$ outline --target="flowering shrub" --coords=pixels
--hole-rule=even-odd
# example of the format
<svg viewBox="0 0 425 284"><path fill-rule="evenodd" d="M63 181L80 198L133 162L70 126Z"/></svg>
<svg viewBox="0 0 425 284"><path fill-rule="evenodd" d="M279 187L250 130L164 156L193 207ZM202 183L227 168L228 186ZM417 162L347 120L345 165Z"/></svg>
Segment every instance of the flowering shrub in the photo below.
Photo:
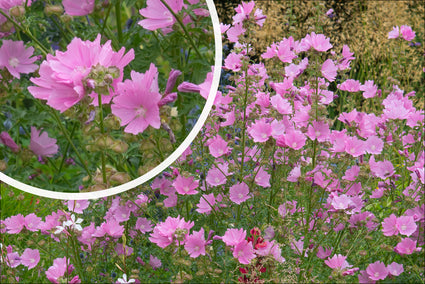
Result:
<svg viewBox="0 0 425 284"><path fill-rule="evenodd" d="M43 1L0 1L0 11L2 43L0 49L1 121L3 125L0 158L2 171L21 181L46 189L57 191L95 191L121 184L138 177L157 165L176 149L184 139L203 107L205 100L195 94L178 92L176 85L184 79L195 85L210 82L212 78L205 79L212 63L212 27L206 3L201 1L172 1L158 0L146 1L117 1L113 2L88 0L81 3L70 1L54 4ZM138 11L129 9L133 6L140 7Z"/></svg>
<svg viewBox="0 0 425 284"><path fill-rule="evenodd" d="M53 282L112 282L119 283L170 282L274 282L278 283L317 282L375 283L379 281L403 283L422 283L424 276L424 158L424 110L415 108L411 100L415 93L404 93L401 86L394 85L390 90L382 90L371 80L360 81L348 78L348 72L354 56L347 45L340 51L333 50L333 44L325 35L313 32L300 39L289 37L271 44L258 63L252 60L251 30L268 23L254 2L242 3L237 7L233 25L222 25L223 37L235 44L224 61L225 77L215 100L215 106L201 134L173 165L150 183L118 196L89 201L57 201L44 210L40 204L49 202L28 196L14 197L15 191L2 189L2 208L11 213L2 220L2 276L5 281L30 281L42 276ZM366 112L358 105L345 105L350 98L362 96L369 103L374 112ZM281 75L274 77L268 74L263 61L275 61L281 65ZM17 204L39 202L36 214L18 213ZM203 91L184 81L177 89ZM336 102L342 103L351 111L331 114L338 106Z"/></svg>

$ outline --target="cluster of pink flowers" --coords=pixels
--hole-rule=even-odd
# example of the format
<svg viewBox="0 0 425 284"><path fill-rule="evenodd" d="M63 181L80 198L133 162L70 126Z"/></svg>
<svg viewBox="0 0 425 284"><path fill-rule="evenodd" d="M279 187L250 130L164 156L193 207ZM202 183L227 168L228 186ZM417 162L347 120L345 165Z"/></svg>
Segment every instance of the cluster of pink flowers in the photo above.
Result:
<svg viewBox="0 0 425 284"><path fill-rule="evenodd" d="M134 51L131 49L126 55L124 47L118 52L113 51L111 45L111 41L107 41L104 45L100 45L101 37L99 34L94 41L83 41L78 38L73 39L65 52L57 51L55 56L48 54L46 60L41 64L39 72L41 77L30 79L36 86L31 86L27 89L35 98L46 100L48 105L62 112L68 109L79 102L86 96L90 96L94 99L93 104L97 106L97 94L102 94L102 103L109 103L116 92L118 83L122 81L124 67L134 59Z"/></svg>
<svg viewBox="0 0 425 284"><path fill-rule="evenodd" d="M408 274L405 270L414 270L408 262L423 255L425 221L422 189L425 182L423 141L424 111L415 107L411 98L415 92L405 94L397 85L385 93L371 80L362 81L345 78L354 56L345 45L339 55L332 51L333 45L325 35L312 32L299 40L289 37L268 47L262 58L284 64L281 77L270 79L263 63L245 65L250 59L247 52L251 47L240 39L248 22L262 26L264 18L259 10L254 11L254 2L239 4L232 25L221 30L236 47L224 61L224 69L232 73L235 84L218 93L211 116L197 142L190 146L172 167L143 188L144 192L132 200L119 197L92 202L99 208L108 208L101 222L84 222L77 214L92 214L88 201L69 201L65 203L69 212L58 210L42 219L34 214L12 216L3 221L3 232L10 234L39 231L57 241L77 234L78 246L90 256L93 248L112 248L121 258L134 257L138 264L145 264L127 239L149 241L165 255L172 257L177 251L191 258L205 258L207 264L216 265L212 258L225 259L226 270L232 265L243 274L237 280L248 283L263 281L262 276L279 274L282 263L290 260L299 279L305 276L351 281L357 278L360 283L369 283ZM158 91L156 67L152 65L144 74L133 72L130 80L115 83L119 94L112 97L112 111L131 134L160 123L154 119L163 100L173 99L170 87L162 97ZM383 111L371 113L351 107L334 118L341 127L338 131L327 116L327 108L341 94L375 99ZM72 272L73 266L64 258L58 258L46 272L49 280L56 283L61 281L65 271ZM163 3L151 0L143 11L146 16L144 24L167 18L167 24L156 28L168 29L175 19L166 14L155 14L154 9ZM184 82L178 87L179 91L198 92L206 99L212 79L211 72L203 84L197 85ZM24 255L34 268L38 262L33 251L21 254L8 249L8 267L19 265ZM136 279L123 269L118 283L135 283ZM163 266L160 260L148 252L151 269L158 269ZM14 150L14 145L4 133L0 140ZM319 54L324 61L314 65L310 57ZM174 70L168 85L174 86L178 71ZM180 10L183 2L164 1ZM263 233L257 228L245 230L252 223L265 228ZM87 75L80 80L90 85ZM306 79L302 76L312 73L317 75ZM359 252L363 244L369 251ZM79 282L78 275L70 281ZM386 252L390 258L381 258Z"/></svg>
<svg viewBox="0 0 425 284"><path fill-rule="evenodd" d="M139 14L146 18L138 22L139 25L146 29L153 31L161 28L163 34L169 33L173 31L173 25L178 21L173 14L169 9L171 9L177 17L181 17L181 20L184 25L187 25L193 21L191 17L185 10L182 14L181 12L188 7L182 0L163 0L163 2L161 0L146 0L147 7L140 10ZM209 16L209 11L202 7L193 10L195 15L201 17L205 17ZM191 5L195 5L199 3L199 0L187 0ZM164 6L164 1L166 4Z"/></svg>
<svg viewBox="0 0 425 284"><path fill-rule="evenodd" d="M413 40L414 39L416 34L415 33L410 26L404 25L400 26L402 27L397 26L393 27L393 30L388 33L388 39L396 39L400 37L401 36L404 40L409 41Z"/></svg>

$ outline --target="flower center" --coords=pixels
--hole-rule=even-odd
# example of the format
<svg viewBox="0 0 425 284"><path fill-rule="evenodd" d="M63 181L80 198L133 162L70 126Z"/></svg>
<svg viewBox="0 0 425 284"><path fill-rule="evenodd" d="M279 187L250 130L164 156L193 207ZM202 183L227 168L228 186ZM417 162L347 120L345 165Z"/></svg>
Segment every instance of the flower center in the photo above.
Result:
<svg viewBox="0 0 425 284"><path fill-rule="evenodd" d="M186 186L182 189L186 192L190 191L189 190L188 186Z"/></svg>
<svg viewBox="0 0 425 284"><path fill-rule="evenodd" d="M407 226L406 225L402 225L401 228L403 231L407 229Z"/></svg>
<svg viewBox="0 0 425 284"><path fill-rule="evenodd" d="M15 57L11 57L9 60L9 65L14 68L16 68L19 64L19 59L18 59Z"/></svg>
<svg viewBox="0 0 425 284"><path fill-rule="evenodd" d="M140 106L140 107L136 109L136 117L138 117L142 116L144 119L146 115L146 109L142 106Z"/></svg>
<svg viewBox="0 0 425 284"><path fill-rule="evenodd" d="M243 194L241 193L238 194L239 199L242 199L243 198Z"/></svg>

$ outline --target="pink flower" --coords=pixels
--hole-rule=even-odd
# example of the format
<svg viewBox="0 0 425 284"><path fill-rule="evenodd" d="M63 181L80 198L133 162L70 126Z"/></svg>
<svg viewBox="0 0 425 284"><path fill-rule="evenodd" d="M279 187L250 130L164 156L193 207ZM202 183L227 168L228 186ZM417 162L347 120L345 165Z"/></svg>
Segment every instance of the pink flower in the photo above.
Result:
<svg viewBox="0 0 425 284"><path fill-rule="evenodd" d="M319 246L318 249L316 256L322 259L324 259L330 255L332 253L333 249L324 248L321 246ZM325 262L326 264L326 261Z"/></svg>
<svg viewBox="0 0 425 284"><path fill-rule="evenodd" d="M124 249L124 245L122 243L118 243L115 247L115 251L117 254L118 255L123 255L130 256L133 252L134 251L133 248L126 245Z"/></svg>
<svg viewBox="0 0 425 284"><path fill-rule="evenodd" d="M234 246L241 242L245 240L246 236L246 231L242 228L240 229L227 229L227 230L222 238L222 241L228 246Z"/></svg>
<svg viewBox="0 0 425 284"><path fill-rule="evenodd" d="M412 239L408 238L404 238L401 242L397 244L395 248L395 252L399 253L401 255L405 255L403 254L409 255L415 252L416 251L416 247L417 241L413 241Z"/></svg>
<svg viewBox="0 0 425 284"><path fill-rule="evenodd" d="M8 252L6 256L6 265L7 265L12 268L14 268L20 265L21 263L21 258L20 258L18 253L16 252Z"/></svg>
<svg viewBox="0 0 425 284"><path fill-rule="evenodd" d="M382 224L383 229L382 230L384 235L387 236L391 236L396 235L398 234L397 221L397 217L393 214L392 213L389 217L385 218Z"/></svg>
<svg viewBox="0 0 425 284"><path fill-rule="evenodd" d="M19 152L20 148L14 141L8 133L9 132L4 131L0 133L0 144L3 144L10 148L12 151L12 152L16 153Z"/></svg>
<svg viewBox="0 0 425 284"><path fill-rule="evenodd" d="M369 264L366 270L367 273L370 279L375 280L381 280L385 279L388 275L388 271L384 263L380 262L381 261L376 261L376 262Z"/></svg>
<svg viewBox="0 0 425 284"><path fill-rule="evenodd" d="M291 129L292 130L287 131L287 133L278 138L277 143L278 146L283 146L282 142L284 142L284 146L285 145L295 150L298 150L304 147L305 143L307 139L304 134L300 131Z"/></svg>
<svg viewBox="0 0 425 284"><path fill-rule="evenodd" d="M271 241L266 241L262 243L266 245L264 247L260 247L254 250L257 255L264 256L272 255L275 259L277 261L281 263L282 263L286 260L281 256L281 250L279 247L278 243L275 242L275 240Z"/></svg>
<svg viewBox="0 0 425 284"><path fill-rule="evenodd" d="M400 28L400 32L402 35L403 39L407 40L405 41L410 41L414 39L415 37L415 33L410 26L404 25L403 24Z"/></svg>
<svg viewBox="0 0 425 284"><path fill-rule="evenodd" d="M35 250L27 248L26 248L21 256L21 264L22 264L30 269L34 268L38 263L40 260L40 256L39 251L35 249Z"/></svg>
<svg viewBox="0 0 425 284"><path fill-rule="evenodd" d="M206 243L204 235L204 228L201 228L201 230L197 232L195 231L191 234L187 236L185 245L184 246L185 250L188 252L189 256L193 258L197 258L200 255L204 255L206 254L205 249Z"/></svg>
<svg viewBox="0 0 425 284"><path fill-rule="evenodd" d="M270 101L273 107L281 114L291 114L293 113L293 109L291 104L290 103L286 98L282 98L282 96L278 95L274 95L276 96L271 97Z"/></svg>
<svg viewBox="0 0 425 284"><path fill-rule="evenodd" d="M360 90L363 91L363 97L366 98L371 98L376 96L377 90L377 86L375 85L373 80L367 80L364 84L360 86Z"/></svg>
<svg viewBox="0 0 425 284"><path fill-rule="evenodd" d="M221 34L223 34L229 29L231 25L229 24L225 25L227 24L220 23L220 28Z"/></svg>
<svg viewBox="0 0 425 284"><path fill-rule="evenodd" d="M87 200L70 200L67 202L68 210L76 213L81 214L83 213L83 210L87 209L90 204L91 203Z"/></svg>
<svg viewBox="0 0 425 284"><path fill-rule="evenodd" d="M206 179L207 183L212 186L218 186L226 183L227 182L226 173L220 168L214 167L208 171Z"/></svg>
<svg viewBox="0 0 425 284"><path fill-rule="evenodd" d="M257 173L254 180L257 185L264 187L270 187L270 179L271 175L266 172L263 168L264 167L260 167L257 172L257 168L256 171Z"/></svg>
<svg viewBox="0 0 425 284"><path fill-rule="evenodd" d="M388 33L388 39L395 39L399 37L400 30L398 26L393 27L393 30Z"/></svg>
<svg viewBox="0 0 425 284"><path fill-rule="evenodd" d="M211 155L216 158L220 157L228 153L231 149L227 146L229 144L219 135L217 135L217 136L210 140L209 148L210 152Z"/></svg>
<svg viewBox="0 0 425 284"><path fill-rule="evenodd" d="M21 232L25 225L25 219L23 215L21 214L17 214L19 215L9 217L4 220L4 224L6 225L6 232L10 234L17 234Z"/></svg>
<svg viewBox="0 0 425 284"><path fill-rule="evenodd" d="M360 167L355 165L350 168L346 170L345 175L341 178L343 179L351 181L355 181L360 171Z"/></svg>
<svg viewBox="0 0 425 284"><path fill-rule="evenodd" d="M361 85L359 81L357 80L349 79L345 81L342 84L338 84L337 88L343 91L353 92L357 92L360 91L360 87Z"/></svg>
<svg viewBox="0 0 425 284"><path fill-rule="evenodd" d="M369 283L373 284L376 283L375 281L369 278L369 276L365 270L361 270L363 271L360 271L358 277L359 283L366 283L370 284Z"/></svg>
<svg viewBox="0 0 425 284"><path fill-rule="evenodd" d="M69 265L69 259L65 259L67 258L65 257L62 258L57 258L53 260L53 266L49 267L47 271L45 273L49 281L53 283L60 283L60 279L59 278L63 277L66 273L67 269L69 275L73 270L74 269L73 265ZM78 276L76 276L71 280L70 279L69 283L80 283Z"/></svg>
<svg viewBox="0 0 425 284"><path fill-rule="evenodd" d="M152 231L152 226L151 221L146 218L142 217L141 217L137 219L136 224L134 228L144 234L148 232Z"/></svg>
<svg viewBox="0 0 425 284"><path fill-rule="evenodd" d="M387 269L390 275L397 276L404 272L403 264L399 264L395 262L393 262L387 266Z"/></svg>
<svg viewBox="0 0 425 284"><path fill-rule="evenodd" d="M370 169L374 176L378 177L382 179L386 179L388 177L392 176L394 173L394 168L391 162L387 160L375 162L375 161L373 154L369 161Z"/></svg>
<svg viewBox="0 0 425 284"><path fill-rule="evenodd" d="M139 13L147 19L139 21L138 24L144 28L152 31L157 29L162 28L164 33L170 32L170 29L164 29L170 27L177 21L172 14L164 4L159 0L147 0L147 7L140 10ZM165 1L175 14L182 10L183 4L183 0L165 0Z"/></svg>
<svg viewBox="0 0 425 284"><path fill-rule="evenodd" d="M271 135L272 131L272 128L270 124L265 122L264 118L263 120L256 120L248 129L248 133L253 137L253 141L262 143L267 141Z"/></svg>
<svg viewBox="0 0 425 284"><path fill-rule="evenodd" d="M236 244L233 251L233 256L238 259L238 261L242 264L250 264L251 260L255 258L256 256L253 249L252 242L249 242L245 240L242 240L242 241Z"/></svg>
<svg viewBox="0 0 425 284"><path fill-rule="evenodd" d="M350 64L351 60L355 59L355 57L351 56L355 54L351 52L348 46L346 45L344 45L342 50L342 54L343 58L338 66L339 69L342 70L349 69Z"/></svg>
<svg viewBox="0 0 425 284"><path fill-rule="evenodd" d="M322 121L313 121L311 126L310 124L309 126L306 135L312 140L316 139L320 142L324 142L330 140L330 131L329 126L326 122Z"/></svg>
<svg viewBox="0 0 425 284"><path fill-rule="evenodd" d="M337 73L338 68L331 59L327 59L322 65L321 72L323 76L324 77L331 82L335 80Z"/></svg>
<svg viewBox="0 0 425 284"><path fill-rule="evenodd" d="M193 195L198 193L199 192L194 189L198 188L199 184L198 180L194 180L194 177L192 176L186 178L181 175L180 175L174 180L173 185L174 187L179 194L186 195Z"/></svg>
<svg viewBox="0 0 425 284"><path fill-rule="evenodd" d="M364 141L359 139L356 137L346 137L345 144L344 142L345 146L344 151L354 157L357 157L366 153L365 148L366 146Z"/></svg>
<svg viewBox="0 0 425 284"><path fill-rule="evenodd" d="M309 39L310 39L311 46L315 49L320 52L325 52L331 48L333 47L331 43L330 45L330 39L326 37L322 34L316 34L313 32L312 32Z"/></svg>
<svg viewBox="0 0 425 284"><path fill-rule="evenodd" d="M371 154L380 154L382 151L384 146L384 142L381 139L374 135L369 137L366 142L366 151Z"/></svg>
<svg viewBox="0 0 425 284"><path fill-rule="evenodd" d="M100 43L102 35L98 35L95 41L83 41L78 38L74 38L68 46L65 52L56 51L56 56L48 55L46 60L42 62L39 72L40 78L31 78L32 82L37 85L28 87L29 92L36 98L46 100L48 105L62 112L68 109L79 102L86 94L96 99L91 103L96 106L98 104L97 93L103 91L108 86L109 95L102 94L102 103L109 103L114 95L113 90L117 90L117 84L122 81L124 68L128 63L134 59L134 52L132 49L124 56L125 48L121 48L118 52L114 52L111 45L111 40L102 45Z"/></svg>
<svg viewBox="0 0 425 284"><path fill-rule="evenodd" d="M179 216L175 218L169 216L165 221L157 224L153 231L153 232L149 238L150 241L158 245L159 247L164 248L171 245L175 240L177 244L184 244L187 235L190 229L193 227L194 223L192 222L187 222ZM176 235L178 229L178 235Z"/></svg>
<svg viewBox="0 0 425 284"><path fill-rule="evenodd" d="M144 74L133 71L131 73L132 80L127 80L124 82L118 84L118 95L113 99L113 103L111 106L111 110L113 114L121 119L121 126L127 125L124 131L136 135L143 132L149 125L157 129L161 126L158 102L159 103L161 99L161 95L158 90L158 70L152 62L149 69Z"/></svg>
<svg viewBox="0 0 425 284"><path fill-rule="evenodd" d="M252 11L255 5L254 1L252 1L248 3L243 2L236 7L235 10L238 13L234 16L233 17L233 25L237 24L249 19L249 15Z"/></svg>
<svg viewBox="0 0 425 284"><path fill-rule="evenodd" d="M329 266L330 268L334 269L343 270L344 268L351 267L346 260L347 257L340 254L336 255L335 255L331 258L327 258L329 259L325 260L325 264Z"/></svg>
<svg viewBox="0 0 425 284"><path fill-rule="evenodd" d="M214 206L216 202L214 195L214 193L211 193L207 195L204 194L200 199L198 204L197 205L197 209L195 210L199 213L205 213L208 215L210 214L213 209L212 206Z"/></svg>
<svg viewBox="0 0 425 284"><path fill-rule="evenodd" d="M31 127L31 134L30 149L32 150L34 154L38 156L42 156L51 157L58 152L58 146L56 143L57 139L50 138L46 132L44 132L40 135L41 131L36 129L35 127Z"/></svg>
<svg viewBox="0 0 425 284"><path fill-rule="evenodd" d="M287 39L285 38L280 42L277 48L277 55L280 60L285 63L291 63L293 59L299 57L292 51L291 46L292 44L293 46L294 41L292 37L291 37Z"/></svg>
<svg viewBox="0 0 425 284"><path fill-rule="evenodd" d="M34 52L34 47L25 48L23 41L3 40L3 44L0 48L0 69L5 67L14 78L20 79L20 73L27 74L31 73L38 69L38 65L32 63L38 59L35 57L31 57Z"/></svg>
<svg viewBox="0 0 425 284"><path fill-rule="evenodd" d="M6 224L6 229L7 233L12 234L17 234L21 232L24 227L28 230L31 231L38 231L41 225L41 218L36 216L33 212L25 217L21 214L7 218L4 221L5 226Z"/></svg>
<svg viewBox="0 0 425 284"><path fill-rule="evenodd" d="M402 216L397 218L396 226L400 234L408 236L412 235L416 230L417 228L417 226L412 216Z"/></svg>
<svg viewBox="0 0 425 284"><path fill-rule="evenodd" d="M246 30L243 27L242 23L238 23L234 25L234 26L227 30L227 34L228 38L229 41L235 43L239 41L239 36L244 33L245 33Z"/></svg>
<svg viewBox="0 0 425 284"><path fill-rule="evenodd" d="M331 203L332 207L336 210L344 210L349 209L354 206L354 204L350 197L344 194L339 195L341 196L336 196L332 199Z"/></svg>
<svg viewBox="0 0 425 284"><path fill-rule="evenodd" d="M161 267L162 265L162 263L159 258L156 257L152 255L150 255L149 261L149 265L151 266L153 270L155 270Z"/></svg>
<svg viewBox="0 0 425 284"><path fill-rule="evenodd" d="M248 186L243 182L239 183L232 186L231 186L229 190L229 196L230 200L237 204L240 204L250 198Z"/></svg>
<svg viewBox="0 0 425 284"><path fill-rule="evenodd" d="M177 204L178 197L177 196L174 191L172 194L168 195L168 197L162 202L164 202L164 206L168 208L173 207L175 207Z"/></svg>
<svg viewBox="0 0 425 284"><path fill-rule="evenodd" d="M242 64L241 55L233 52L229 54L224 61L224 68L236 72L240 71L240 69L242 66Z"/></svg>
<svg viewBox="0 0 425 284"><path fill-rule="evenodd" d="M114 219L109 219L98 227L96 228L96 232L92 235L95 237L103 237L106 235L108 235L114 238L118 238L121 237L124 232L124 226L120 225L119 222Z"/></svg>
<svg viewBox="0 0 425 284"><path fill-rule="evenodd" d="M66 15L67 14L73 16L83 16L91 14L93 12L95 5L95 0L85 0L81 1L67 0L63 0L62 3L64 7Z"/></svg>

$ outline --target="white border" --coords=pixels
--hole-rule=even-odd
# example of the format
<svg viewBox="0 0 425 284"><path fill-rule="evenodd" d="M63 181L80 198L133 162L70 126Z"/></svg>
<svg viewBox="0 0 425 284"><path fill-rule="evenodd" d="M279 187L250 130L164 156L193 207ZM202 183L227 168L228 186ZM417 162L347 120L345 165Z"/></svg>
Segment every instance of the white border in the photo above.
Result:
<svg viewBox="0 0 425 284"><path fill-rule="evenodd" d="M95 199L115 195L134 188L142 184L156 176L172 164L189 146L198 134L206 120L212 107L218 88L222 64L222 48L221 33L216 9L213 0L206 0L213 25L215 44L215 62L213 79L209 95L200 117L187 137L176 150L161 163L149 172L138 178L124 184L104 190L94 192L76 193L68 193L51 191L42 189L28 185L13 179L6 175L0 172L0 181L4 182L16 188L29 193L43 197L66 200L78 200Z"/></svg>

